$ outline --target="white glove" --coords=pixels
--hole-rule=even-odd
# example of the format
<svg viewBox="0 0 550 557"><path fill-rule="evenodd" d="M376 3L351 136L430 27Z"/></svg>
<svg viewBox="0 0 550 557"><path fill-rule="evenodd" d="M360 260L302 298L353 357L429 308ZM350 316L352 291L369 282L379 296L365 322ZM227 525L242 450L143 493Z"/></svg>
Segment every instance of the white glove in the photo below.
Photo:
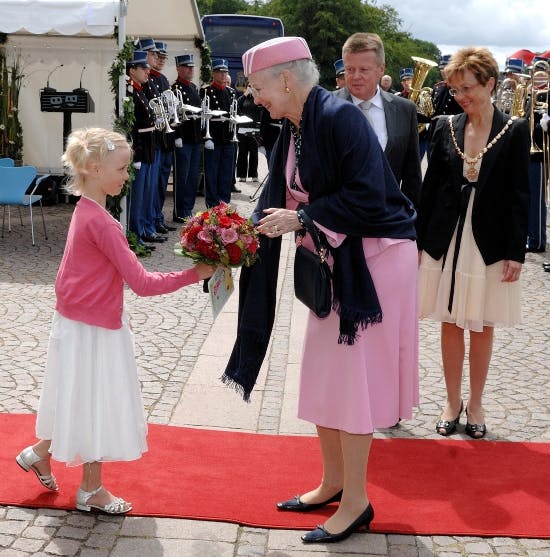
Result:
<svg viewBox="0 0 550 557"><path fill-rule="evenodd" d="M545 113L541 118L540 122L541 128L545 131L543 132L548 132L548 122L550 121L550 117L548 113Z"/></svg>
<svg viewBox="0 0 550 557"><path fill-rule="evenodd" d="M183 142L181 138L176 138L175 141L175 147L180 148L184 147L183 146Z"/></svg>
<svg viewBox="0 0 550 557"><path fill-rule="evenodd" d="M209 139L209 140L206 141L204 147L209 150L213 150L214 149L214 145L213 141Z"/></svg>
<svg viewBox="0 0 550 557"><path fill-rule="evenodd" d="M263 155L267 157L266 152L266 150L264 146L260 146L258 149L258 152Z"/></svg>
<svg viewBox="0 0 550 557"><path fill-rule="evenodd" d="M142 163L140 162L135 162L134 161L133 166L136 170L139 170L141 167Z"/></svg>

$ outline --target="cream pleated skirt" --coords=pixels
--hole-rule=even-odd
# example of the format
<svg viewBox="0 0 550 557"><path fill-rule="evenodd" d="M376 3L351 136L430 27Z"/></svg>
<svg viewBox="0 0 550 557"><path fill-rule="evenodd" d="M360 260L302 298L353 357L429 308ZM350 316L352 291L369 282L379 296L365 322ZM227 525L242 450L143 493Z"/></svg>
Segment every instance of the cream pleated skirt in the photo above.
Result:
<svg viewBox="0 0 550 557"><path fill-rule="evenodd" d="M126 461L138 459L147 449L146 437L147 428L136 364L133 335L124 316L122 329L114 330L93 326L68 319L55 312L49 342L43 389L40 400L35 432L39 439L52 439L51 451L53 459L73 465L96 461Z"/></svg>
<svg viewBox="0 0 550 557"><path fill-rule="evenodd" d="M456 269L454 292L451 313L448 309L452 275L452 265L456 244L456 227L443 266L443 258L434 261L426 252L422 253L419 271L419 313L421 318L431 318L437 321L453 323L461 328L481 332L484 326L499 327L511 327L521 322L521 280L513 282L502 282L503 260L488 266L484 262L474 239L471 223L473 196L471 192L461 240Z"/></svg>

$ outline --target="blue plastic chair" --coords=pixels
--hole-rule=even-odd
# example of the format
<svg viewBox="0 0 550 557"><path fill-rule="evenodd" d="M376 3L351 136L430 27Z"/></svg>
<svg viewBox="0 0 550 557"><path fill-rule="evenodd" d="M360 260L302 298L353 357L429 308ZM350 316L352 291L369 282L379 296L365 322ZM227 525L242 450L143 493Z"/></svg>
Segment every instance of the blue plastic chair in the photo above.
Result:
<svg viewBox="0 0 550 557"><path fill-rule="evenodd" d="M11 158L0 158L0 166L11 167L15 166L14 165L14 160Z"/></svg>
<svg viewBox="0 0 550 557"><path fill-rule="evenodd" d="M0 206L4 206L2 225L2 239L4 236L6 209L8 209L8 231L11 232L11 219L10 206L18 206L21 224L23 227L23 222L20 208L23 206L29 207L31 230L32 245L35 245L34 227L33 218L33 205L38 203L41 211L45 238L47 239L47 234L41 200L43 195L34 194L40 183L47 175L37 179L30 193L26 192L36 176L36 168L31 166L25 166L15 167L10 165L6 166L0 162Z"/></svg>

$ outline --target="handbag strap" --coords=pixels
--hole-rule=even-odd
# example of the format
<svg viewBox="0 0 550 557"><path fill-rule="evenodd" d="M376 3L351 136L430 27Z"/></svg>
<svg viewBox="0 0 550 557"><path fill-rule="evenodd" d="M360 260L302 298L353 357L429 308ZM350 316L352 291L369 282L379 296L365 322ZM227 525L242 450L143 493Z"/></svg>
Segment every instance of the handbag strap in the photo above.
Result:
<svg viewBox="0 0 550 557"><path fill-rule="evenodd" d="M316 250L320 257L324 258L328 250L328 242L324 233L316 227L313 221L303 209L298 209L298 215L299 219L305 229L311 236ZM297 235L303 238L305 235L305 231L298 231Z"/></svg>

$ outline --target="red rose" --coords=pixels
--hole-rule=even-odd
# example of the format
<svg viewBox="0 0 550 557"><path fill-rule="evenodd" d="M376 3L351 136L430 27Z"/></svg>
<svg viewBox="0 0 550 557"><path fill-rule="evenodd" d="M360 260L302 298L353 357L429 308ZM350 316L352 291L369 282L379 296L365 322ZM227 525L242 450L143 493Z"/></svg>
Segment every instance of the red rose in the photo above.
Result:
<svg viewBox="0 0 550 557"><path fill-rule="evenodd" d="M225 228L229 228L231 226L232 222L232 221L229 217L225 215L221 215L219 218L219 225Z"/></svg>
<svg viewBox="0 0 550 557"><path fill-rule="evenodd" d="M240 247L236 244L230 244L226 246L226 248L228 253L229 259L230 264L236 265L240 262L242 254L242 251Z"/></svg>

